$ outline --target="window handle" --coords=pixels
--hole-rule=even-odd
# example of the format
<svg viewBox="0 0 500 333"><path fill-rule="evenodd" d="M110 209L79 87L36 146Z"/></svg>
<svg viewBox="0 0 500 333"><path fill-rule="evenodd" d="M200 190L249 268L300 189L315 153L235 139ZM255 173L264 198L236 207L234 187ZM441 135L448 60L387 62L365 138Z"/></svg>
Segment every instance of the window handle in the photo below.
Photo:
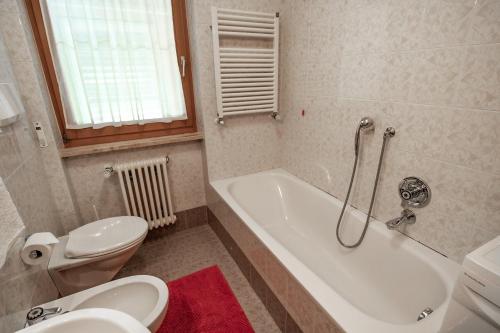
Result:
<svg viewBox="0 0 500 333"><path fill-rule="evenodd" d="M181 75L184 79L185 75L186 59L185 55L180 57L181 65Z"/></svg>

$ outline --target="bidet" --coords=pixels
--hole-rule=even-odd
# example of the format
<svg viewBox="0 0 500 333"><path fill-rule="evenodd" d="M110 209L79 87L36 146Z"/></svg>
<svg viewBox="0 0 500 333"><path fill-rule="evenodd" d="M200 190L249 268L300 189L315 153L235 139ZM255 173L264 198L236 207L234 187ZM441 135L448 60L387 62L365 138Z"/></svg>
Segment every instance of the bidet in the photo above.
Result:
<svg viewBox="0 0 500 333"><path fill-rule="evenodd" d="M154 332L158 329L162 322L167 310L169 294L167 286L164 281L153 276L145 275L137 275L119 279L63 297L48 303L43 304L31 310L33 310L43 314L43 310L48 311L48 309L53 308L48 314L55 313L73 312L78 310L94 308L102 308L116 310L128 314L140 322Z"/></svg>

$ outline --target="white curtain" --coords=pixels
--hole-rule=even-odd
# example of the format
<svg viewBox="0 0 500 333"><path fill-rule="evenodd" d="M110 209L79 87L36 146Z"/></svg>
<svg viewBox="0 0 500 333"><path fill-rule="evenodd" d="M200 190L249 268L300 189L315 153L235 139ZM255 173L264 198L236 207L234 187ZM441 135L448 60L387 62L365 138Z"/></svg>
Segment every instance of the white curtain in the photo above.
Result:
<svg viewBox="0 0 500 333"><path fill-rule="evenodd" d="M46 0L45 19L52 41L51 49L56 61L57 73L63 101L67 127L72 129L89 127L120 126L126 124L143 124L151 122L169 122L180 119L186 119L186 110L176 51L170 0Z"/></svg>

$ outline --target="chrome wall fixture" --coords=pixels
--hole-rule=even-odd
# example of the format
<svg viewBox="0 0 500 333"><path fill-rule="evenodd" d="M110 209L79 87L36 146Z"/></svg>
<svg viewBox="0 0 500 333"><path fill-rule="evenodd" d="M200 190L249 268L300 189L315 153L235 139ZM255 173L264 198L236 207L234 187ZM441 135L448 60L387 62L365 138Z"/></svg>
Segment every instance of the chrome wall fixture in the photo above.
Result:
<svg viewBox="0 0 500 333"><path fill-rule="evenodd" d="M68 312L69 311L63 312L63 311L61 307L46 308L39 307L35 307L30 309L26 315L26 321L24 327L26 328L35 324L41 321L43 321L55 316Z"/></svg>
<svg viewBox="0 0 500 333"><path fill-rule="evenodd" d="M431 192L429 186L424 181L417 177L407 177L402 180L399 185L399 194L402 200L401 204L404 209L399 217L390 220L386 222L387 229L395 229L402 225L409 224L414 224L416 221L416 214L411 210L406 207L420 208L425 206L430 202Z"/></svg>
<svg viewBox="0 0 500 333"><path fill-rule="evenodd" d="M414 212L412 210L408 209L404 209L399 217L390 220L385 223L387 227L387 228L391 230L396 229L400 226L406 224L414 224L416 221L416 216Z"/></svg>
<svg viewBox="0 0 500 333"><path fill-rule="evenodd" d="M431 192L429 187L424 181L417 177L411 176L403 179L399 185L399 193L403 203L410 207L422 207L426 206L429 202L431 197Z"/></svg>

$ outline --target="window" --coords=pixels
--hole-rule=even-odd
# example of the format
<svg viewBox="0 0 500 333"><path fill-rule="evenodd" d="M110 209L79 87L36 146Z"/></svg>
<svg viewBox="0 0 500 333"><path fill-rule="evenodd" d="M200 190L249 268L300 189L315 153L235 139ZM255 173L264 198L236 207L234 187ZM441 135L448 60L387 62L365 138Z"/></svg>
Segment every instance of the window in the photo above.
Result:
<svg viewBox="0 0 500 333"><path fill-rule="evenodd" d="M184 0L26 0L27 7L58 122L66 147L186 133L196 131L185 5Z"/></svg>

